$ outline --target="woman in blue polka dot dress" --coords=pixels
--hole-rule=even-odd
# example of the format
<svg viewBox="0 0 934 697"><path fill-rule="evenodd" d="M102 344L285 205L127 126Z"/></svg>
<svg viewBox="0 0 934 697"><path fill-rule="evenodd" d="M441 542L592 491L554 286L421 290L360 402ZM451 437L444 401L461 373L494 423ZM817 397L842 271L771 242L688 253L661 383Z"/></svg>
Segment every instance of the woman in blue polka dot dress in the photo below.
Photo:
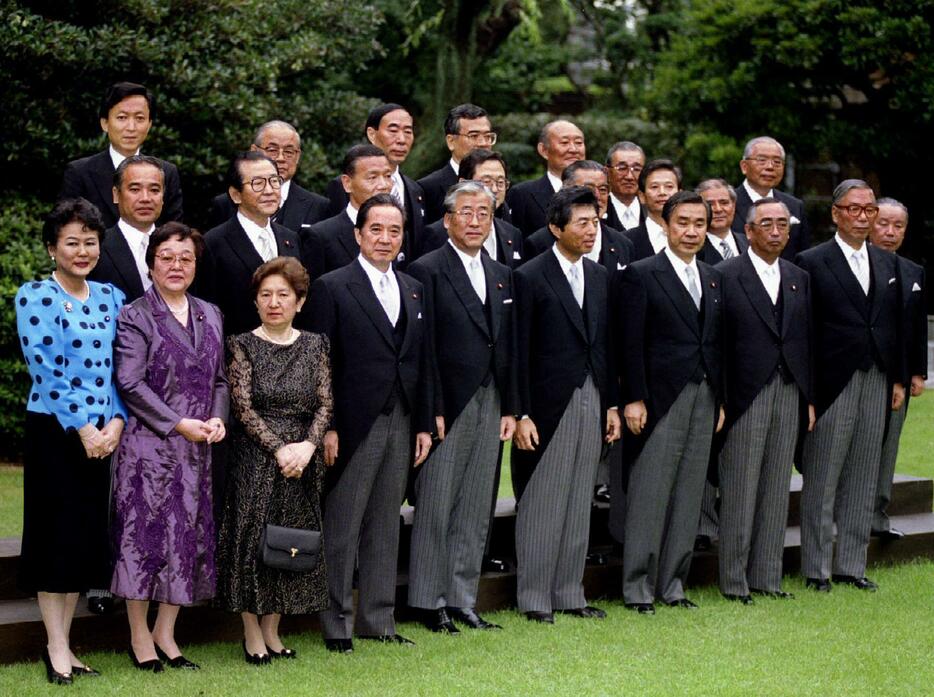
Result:
<svg viewBox="0 0 934 697"><path fill-rule="evenodd" d="M33 383L28 399L25 425L23 538L18 582L22 590L36 595L48 637L44 658L50 683L69 684L74 676L95 673L70 652L69 630L79 593L90 588L107 588L111 577L107 523L109 504L110 456L119 442L126 416L112 381L112 351L117 315L124 301L124 293L113 286L85 280L98 261L104 228L98 210L84 199L69 199L58 203L43 225L43 240L56 268L49 279L23 284L14 299L21 346Z"/></svg>

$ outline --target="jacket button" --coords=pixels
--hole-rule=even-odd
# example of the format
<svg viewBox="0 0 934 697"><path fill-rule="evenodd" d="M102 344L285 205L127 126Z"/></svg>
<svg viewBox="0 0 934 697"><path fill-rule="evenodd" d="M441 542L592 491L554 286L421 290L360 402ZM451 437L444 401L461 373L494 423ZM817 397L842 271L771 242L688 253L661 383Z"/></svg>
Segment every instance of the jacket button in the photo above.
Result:
<svg viewBox="0 0 934 697"><path fill-rule="evenodd" d="M493 348L494 345L492 343L488 343L488 348Z"/></svg>

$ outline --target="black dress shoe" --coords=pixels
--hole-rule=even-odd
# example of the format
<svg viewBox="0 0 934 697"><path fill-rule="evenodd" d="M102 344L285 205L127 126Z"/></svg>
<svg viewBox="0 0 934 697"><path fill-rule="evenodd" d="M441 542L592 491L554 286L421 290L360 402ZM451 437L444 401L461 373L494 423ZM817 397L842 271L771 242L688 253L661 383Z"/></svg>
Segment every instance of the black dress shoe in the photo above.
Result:
<svg viewBox="0 0 934 697"><path fill-rule="evenodd" d="M608 485L602 484L595 487L594 492L593 499L594 503L609 504L611 499Z"/></svg>
<svg viewBox="0 0 934 697"><path fill-rule="evenodd" d="M604 610L591 606L584 606L586 607L559 610L560 613L582 618L597 619L602 619L606 618L606 613Z"/></svg>
<svg viewBox="0 0 934 697"><path fill-rule="evenodd" d="M864 591L874 592L878 590L877 584L865 577L858 577L834 574L832 577L833 582L848 585Z"/></svg>
<svg viewBox="0 0 934 697"><path fill-rule="evenodd" d="M59 685L70 685L73 681L72 673L60 673L55 670L52 664L50 656L47 647L43 649L42 658L45 665L48 683Z"/></svg>
<svg viewBox="0 0 934 697"><path fill-rule="evenodd" d="M704 552L712 550L712 541L710 536L702 534L695 536L694 551L699 552Z"/></svg>
<svg viewBox="0 0 934 697"><path fill-rule="evenodd" d="M605 566L607 563L607 556L600 552L592 551L587 554L585 563L589 566Z"/></svg>
<svg viewBox="0 0 934 697"><path fill-rule="evenodd" d="M83 676L86 677L98 677L102 674L94 669L87 666L72 666L71 672L73 677Z"/></svg>
<svg viewBox="0 0 934 697"><path fill-rule="evenodd" d="M538 611L528 611L524 613L527 619L530 621L547 624L554 624L554 616L552 612Z"/></svg>
<svg viewBox="0 0 934 697"><path fill-rule="evenodd" d="M640 614L653 615L655 614L655 609L653 603L626 603L625 605L626 609L636 612Z"/></svg>
<svg viewBox="0 0 934 697"><path fill-rule="evenodd" d="M876 537L886 542L896 541L902 539L905 535L905 533L895 528L891 528L887 530L881 531L872 530L871 535L872 537Z"/></svg>
<svg viewBox="0 0 934 697"><path fill-rule="evenodd" d="M98 615L106 615L112 613L114 608L114 601L112 597L108 596L93 596L87 598L87 606L89 611Z"/></svg>
<svg viewBox="0 0 934 697"><path fill-rule="evenodd" d="M750 591L751 595L756 595L779 599L794 599L795 596L791 593L780 590L776 591L770 591L751 588Z"/></svg>
<svg viewBox="0 0 934 697"><path fill-rule="evenodd" d="M482 573L505 573L509 570L506 562L498 558L490 556L483 556L481 569Z"/></svg>
<svg viewBox="0 0 934 697"><path fill-rule="evenodd" d="M470 628L475 629L488 630L501 629L501 626L484 620L473 608L458 608L448 606L447 611L449 616L458 623L463 624Z"/></svg>
<svg viewBox="0 0 934 697"><path fill-rule="evenodd" d="M665 603L670 607L678 607L686 609L698 609L698 605L686 598L683 598L672 601Z"/></svg>
<svg viewBox="0 0 934 697"><path fill-rule="evenodd" d="M458 635L460 632L449 616L445 608L441 608L436 610L424 610L422 613L423 618L422 623L426 628L433 632L440 633L445 633L451 635Z"/></svg>
<svg viewBox="0 0 934 697"><path fill-rule="evenodd" d="M284 647L281 651L277 652L273 650L267 646L267 651L272 659L293 659L297 658L297 654L295 650Z"/></svg>
<svg viewBox="0 0 934 697"><path fill-rule="evenodd" d="M416 643L398 634L394 634L392 635L360 636L357 637L362 640L377 641L383 643L394 643L404 645L409 645L414 646Z"/></svg>
<svg viewBox="0 0 934 697"><path fill-rule="evenodd" d="M131 645L128 650L128 654L132 661L134 666L139 670L148 671L155 673L159 673L163 672L164 668L161 662L158 658L139 662Z"/></svg>
<svg viewBox="0 0 934 697"><path fill-rule="evenodd" d="M829 579L807 578L805 586L818 592L829 593L832 589L832 585Z"/></svg>
<svg viewBox="0 0 934 697"><path fill-rule="evenodd" d="M254 654L249 653L244 639L242 645L245 660L248 664L258 666L270 664L271 660L268 653Z"/></svg>
<svg viewBox="0 0 934 697"><path fill-rule="evenodd" d="M324 643L327 650L332 652L348 654L353 652L353 644L351 639L329 639L325 638Z"/></svg>
<svg viewBox="0 0 934 697"><path fill-rule="evenodd" d="M183 669L196 670L201 669L199 665L187 659L181 654L174 658L169 658L166 653L162 651L158 645L155 645L156 652L159 659L174 669Z"/></svg>
<svg viewBox="0 0 934 697"><path fill-rule="evenodd" d="M738 602L744 605L753 605L754 601L751 595L747 595L729 594L724 593L723 597L729 601Z"/></svg>

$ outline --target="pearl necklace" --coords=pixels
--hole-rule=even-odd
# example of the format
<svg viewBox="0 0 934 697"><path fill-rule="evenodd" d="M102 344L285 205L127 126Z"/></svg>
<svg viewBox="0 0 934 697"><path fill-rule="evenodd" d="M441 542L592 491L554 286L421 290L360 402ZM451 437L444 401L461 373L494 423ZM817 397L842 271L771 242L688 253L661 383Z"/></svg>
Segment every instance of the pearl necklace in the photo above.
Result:
<svg viewBox="0 0 934 697"><path fill-rule="evenodd" d="M272 343L280 345L287 345L293 343L298 331L291 327L288 338L284 340L274 338L267 332L264 325L260 325L258 329L263 338Z"/></svg>
<svg viewBox="0 0 934 697"><path fill-rule="evenodd" d="M61 282L57 276L55 270L51 274L52 278L56 283L65 293L74 297L83 303L87 301L90 295L90 290L86 280L83 281L83 298L76 294L73 295Z"/></svg>

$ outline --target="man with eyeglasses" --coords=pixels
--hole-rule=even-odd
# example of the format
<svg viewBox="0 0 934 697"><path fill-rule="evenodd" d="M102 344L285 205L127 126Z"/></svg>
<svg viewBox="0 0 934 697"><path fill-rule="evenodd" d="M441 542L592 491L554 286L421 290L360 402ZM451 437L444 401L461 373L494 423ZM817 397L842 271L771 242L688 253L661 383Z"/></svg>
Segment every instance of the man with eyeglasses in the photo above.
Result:
<svg viewBox="0 0 934 697"><path fill-rule="evenodd" d="M155 97L145 86L129 82L119 82L110 86L104 96L99 109L100 125L108 140L108 148L96 154L73 161L66 166L58 199L82 197L94 204L100 211L105 227L110 228L117 224L119 212L111 194L115 170L126 157L139 154L151 128L155 107ZM164 204L157 224L181 220L183 216L182 192L178 170L173 164L161 160L164 176Z"/></svg>
<svg viewBox="0 0 934 697"><path fill-rule="evenodd" d="M812 319L809 276L780 255L789 237L790 214L786 206L775 199L763 198L750 205L745 231L749 241L748 250L717 265L722 278L723 302L723 361L725 412L722 447L718 448L720 497L719 587L725 598L752 605L754 595L787 599L793 596L781 589L782 566L791 474L799 435L814 425L810 348Z"/></svg>
<svg viewBox="0 0 934 697"><path fill-rule="evenodd" d="M418 183L401 172L401 166L407 158L414 143L414 129L412 116L405 107L394 103L378 105L369 112L364 127L364 136L368 142L382 150L390 164L391 194L406 211L405 232L402 247L394 263L394 267L402 270L417 257L423 243L424 227L427 222L424 191ZM330 201L330 215L334 216L343 212L348 205L349 193L343 182L343 174L329 181L326 193Z"/></svg>
<svg viewBox="0 0 934 697"><path fill-rule="evenodd" d="M645 211L640 203L638 195L638 180L645 163L645 155L643 149L635 143L628 141L620 141L611 146L607 154L606 168L610 190L609 205L607 211L606 221L612 227L621 231L637 227L645 219Z"/></svg>
<svg viewBox="0 0 934 697"><path fill-rule="evenodd" d="M537 152L546 164L546 172L541 178L521 183L510 188L507 194L506 202L510 209L512 222L526 238L547 224L547 210L552 197L562 188L561 175L565 168L577 161L586 159L586 146L583 132L574 124L565 120L551 121L543 127L538 137Z"/></svg>
<svg viewBox="0 0 934 697"><path fill-rule="evenodd" d="M511 270L483 253L484 241L491 232L496 198L483 183L465 180L451 187L446 198L443 222L449 235L448 243L416 260L409 268L409 273L423 284L431 325L435 387L436 429L440 442L417 474L415 485L416 497L409 570L409 605L421 610L423 624L433 631L457 635L457 623L473 629L498 629L476 613L478 587L494 495L500 443L509 440L515 431L517 404L512 275Z"/></svg>
<svg viewBox="0 0 934 697"><path fill-rule="evenodd" d="M814 430L806 436L801 461L803 480L801 503L801 544L802 570L808 588L829 593L834 581L872 592L878 587L865 576L867 549L870 537L883 438L889 410L898 410L903 405L905 366L900 325L902 315L900 278L895 255L865 242L879 211L872 189L863 180L849 179L840 183L833 192L831 216L838 230L832 239L798 255L795 263L810 274L814 329L814 401L817 419ZM834 522L836 526L836 551L834 547Z"/></svg>
<svg viewBox="0 0 934 697"><path fill-rule="evenodd" d="M901 288L903 346L905 350L905 384L910 384L910 394L906 394L903 406L891 414L883 443L881 461L877 485L871 534L887 542L901 539L905 534L892 526L887 511L890 500L900 437L907 413L909 398L923 394L927 374L927 323L925 271L923 267L898 254L904 240L908 225L908 209L900 202L891 198L880 198L877 203L879 210L869 237L872 245L896 254Z"/></svg>
<svg viewBox="0 0 934 697"><path fill-rule="evenodd" d="M775 189L783 180L785 169L785 149L776 139L766 136L761 136L751 139L746 143L740 164L740 168L745 177L743 183L736 187L736 212L732 227L733 231L743 235L746 217L751 203L763 197L773 198L785 204L791 213L791 227L789 241L782 256L792 262L796 255L810 247L810 231L803 201L789 194Z"/></svg>
<svg viewBox="0 0 934 697"><path fill-rule="evenodd" d="M328 217L329 202L325 197L307 190L294 181L301 159L301 137L293 125L281 120L272 120L261 125L256 131L250 150L262 152L275 163L282 182L280 189L280 207L273 217L273 221L297 233ZM213 198L210 219L211 227L221 224L235 215L237 207L226 192Z"/></svg>
<svg viewBox="0 0 934 697"><path fill-rule="evenodd" d="M440 219L444 214L444 202L449 188L465 178L460 176L460 163L468 153L479 148L491 150L497 139L497 134L493 131L488 114L483 108L466 102L453 108L448 113L444 123L445 143L450 153L450 159L445 165L417 181L425 192L425 220L430 224Z"/></svg>
<svg viewBox="0 0 934 697"><path fill-rule="evenodd" d="M223 313L225 335L250 331L259 325L259 317L250 288L253 273L263 263L279 256L302 257L297 233L271 220L279 207L282 181L274 162L262 151L251 150L237 153L227 171L228 194L237 207L235 215L220 225L209 230L204 236L206 247L196 277L197 295L217 305Z"/></svg>

